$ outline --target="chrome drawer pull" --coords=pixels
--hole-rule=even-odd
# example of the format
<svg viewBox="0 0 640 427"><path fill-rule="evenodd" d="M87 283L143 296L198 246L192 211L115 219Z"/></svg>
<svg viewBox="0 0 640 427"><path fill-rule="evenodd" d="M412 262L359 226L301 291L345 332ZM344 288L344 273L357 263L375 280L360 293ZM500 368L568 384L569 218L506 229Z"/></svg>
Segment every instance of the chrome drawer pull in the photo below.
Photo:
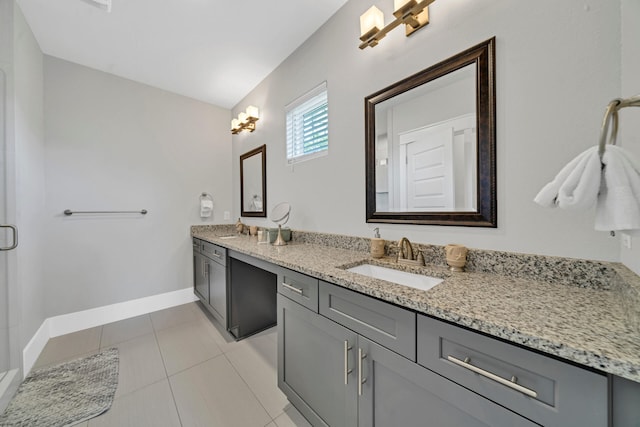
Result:
<svg viewBox="0 0 640 427"><path fill-rule="evenodd" d="M344 342L344 384L348 386L348 375L352 373L354 369L348 369L348 353L353 347L349 345L348 341L346 339Z"/></svg>
<svg viewBox="0 0 640 427"><path fill-rule="evenodd" d="M299 295L303 295L303 290L296 287L290 285L286 283L282 282L283 287L284 287L290 290L299 294Z"/></svg>
<svg viewBox="0 0 640 427"><path fill-rule="evenodd" d="M362 373L363 373L362 361L367 357L367 354L363 352L363 351L360 347L358 350L358 395L361 396L362 394L362 386L365 382L366 384L367 379L363 377Z"/></svg>
<svg viewBox="0 0 640 427"><path fill-rule="evenodd" d="M469 356L462 360L450 355L446 358L451 362L499 383L522 393L528 396L535 398L538 396L537 392L521 385L517 384L517 378L514 376L509 380L478 367L471 364Z"/></svg>
<svg viewBox="0 0 640 427"><path fill-rule="evenodd" d="M217 258L221 258L221 255L215 252L211 254Z"/></svg>

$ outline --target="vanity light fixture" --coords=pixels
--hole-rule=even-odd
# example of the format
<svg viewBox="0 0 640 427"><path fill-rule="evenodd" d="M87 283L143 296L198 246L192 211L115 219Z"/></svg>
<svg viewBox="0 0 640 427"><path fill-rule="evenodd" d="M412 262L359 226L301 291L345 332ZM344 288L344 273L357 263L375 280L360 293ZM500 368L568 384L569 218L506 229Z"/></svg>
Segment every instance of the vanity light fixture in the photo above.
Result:
<svg viewBox="0 0 640 427"><path fill-rule="evenodd" d="M386 36L386 34L401 24L405 24L405 34L408 36L429 23L428 10L428 6L436 0L394 0L394 10L393 14L395 18L392 22L384 27L384 14L374 5L364 13L360 18L361 35L360 39L362 42L359 46L360 49L376 46L380 40Z"/></svg>
<svg viewBox="0 0 640 427"><path fill-rule="evenodd" d="M259 119L259 111L257 107L251 105L247 107L246 112L240 112L237 118L232 119L231 124L231 134L237 134L244 130L248 130L249 132L253 132L256 127L256 123Z"/></svg>

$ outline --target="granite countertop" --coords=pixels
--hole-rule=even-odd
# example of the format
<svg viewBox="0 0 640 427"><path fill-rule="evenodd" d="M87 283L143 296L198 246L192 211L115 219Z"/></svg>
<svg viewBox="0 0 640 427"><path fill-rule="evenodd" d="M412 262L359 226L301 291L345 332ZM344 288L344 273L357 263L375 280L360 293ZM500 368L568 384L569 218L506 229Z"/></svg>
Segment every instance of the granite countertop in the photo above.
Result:
<svg viewBox="0 0 640 427"><path fill-rule="evenodd" d="M191 227L193 236L225 247L401 306L589 367L635 381L640 382L640 336L634 320L629 317L629 289L620 286L621 282L632 282L635 290L640 289L639 277L621 264L597 262L592 267L601 277L600 284L584 286L590 280L584 279L574 285L552 281L537 280L537 276L520 277L516 274L480 272L453 273L438 264L429 265L430 258L425 250L426 267L399 267L393 258L372 259L361 244L355 250L327 245L296 241L281 247L257 243L257 237L240 236L230 239L220 238L230 235L229 228L211 226L199 227ZM345 269L365 262L402 269L445 279L442 283L427 291L423 291L346 271ZM584 263L576 259L576 271L573 277L586 277ZM567 259L558 258L552 261L566 269ZM539 277L550 278L541 273Z"/></svg>

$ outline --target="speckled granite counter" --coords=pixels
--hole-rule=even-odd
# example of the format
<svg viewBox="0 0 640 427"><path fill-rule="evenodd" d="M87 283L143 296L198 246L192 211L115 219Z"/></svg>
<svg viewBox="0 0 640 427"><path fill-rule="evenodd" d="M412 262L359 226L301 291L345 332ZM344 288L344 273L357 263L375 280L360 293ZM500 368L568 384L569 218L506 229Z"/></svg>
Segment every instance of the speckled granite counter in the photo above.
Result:
<svg viewBox="0 0 640 427"><path fill-rule="evenodd" d="M301 238L283 247L257 243L256 237L241 236L231 239L219 238L231 234L231 228L224 226L193 226L193 236L266 261L423 313L571 361L632 380L640 382L640 335L638 325L640 278L621 264L486 251L470 251L469 268L473 272L451 273L445 268L436 246L420 246L429 265L425 267L401 267L406 270L444 278L442 283L426 292L349 272L344 269L364 262L398 267L391 257L375 261L369 257L367 239L300 232Z"/></svg>

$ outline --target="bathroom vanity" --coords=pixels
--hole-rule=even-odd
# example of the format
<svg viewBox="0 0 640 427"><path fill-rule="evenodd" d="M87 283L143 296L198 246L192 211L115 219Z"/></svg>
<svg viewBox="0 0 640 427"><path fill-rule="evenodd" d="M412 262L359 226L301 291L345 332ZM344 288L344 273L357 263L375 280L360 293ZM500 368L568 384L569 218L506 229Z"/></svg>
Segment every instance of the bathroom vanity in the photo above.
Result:
<svg viewBox="0 0 640 427"><path fill-rule="evenodd" d="M441 419L437 426L586 426L607 426L607 376L558 361L414 312L313 278L308 278L300 294L286 288L278 297L278 384L290 400L315 426L420 426L427 420ZM306 289L319 298L305 298ZM307 307L318 304L316 311Z"/></svg>
<svg viewBox="0 0 640 427"><path fill-rule="evenodd" d="M193 278L194 293L209 312L235 339L241 339L271 327L276 324L276 281L279 268L272 264L197 238L193 238Z"/></svg>
<svg viewBox="0 0 640 427"><path fill-rule="evenodd" d="M576 261L568 275L581 281L574 285L550 280L541 256L529 261L525 255L517 260L524 264L511 271L506 260L501 266L503 274L476 272L454 274L436 265L405 268L445 280L427 292L348 272L348 268L371 261L364 239L339 238L327 241L312 233L282 249L260 244L250 237L219 241L220 228L194 228L191 234L270 265L269 270L277 272L278 358L278 384L288 398L313 425L344 426L424 425L426 419L439 426L633 426L639 418L637 401L640 397L640 341L625 317L623 302L627 297L615 286L619 280L638 280L636 276L618 264ZM550 264L567 267L565 259L547 257ZM538 281L524 274L528 268L539 273ZM382 259L380 265L393 266L392 260Z"/></svg>

